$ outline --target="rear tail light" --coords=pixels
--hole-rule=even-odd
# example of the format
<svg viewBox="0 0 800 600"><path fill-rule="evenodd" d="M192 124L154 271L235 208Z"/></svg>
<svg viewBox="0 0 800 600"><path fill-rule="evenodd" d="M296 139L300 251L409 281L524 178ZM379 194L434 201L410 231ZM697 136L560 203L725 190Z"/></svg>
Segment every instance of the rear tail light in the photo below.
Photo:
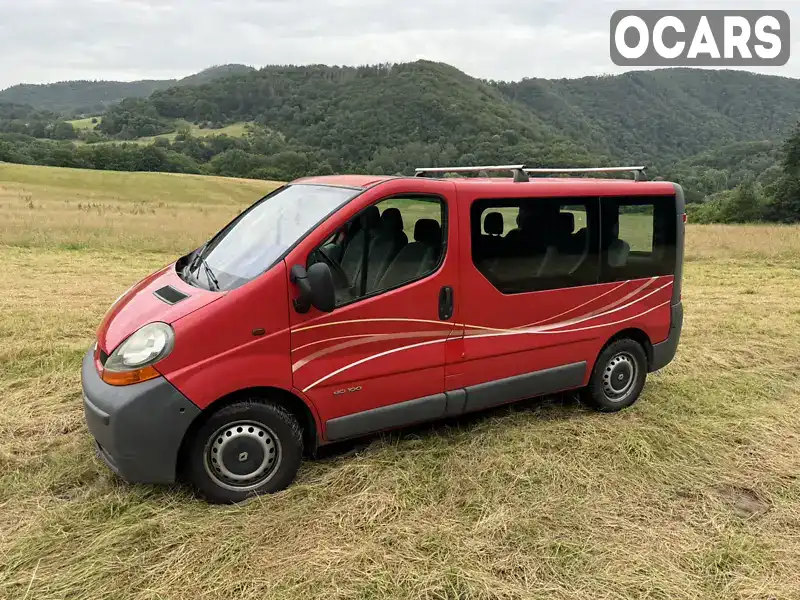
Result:
<svg viewBox="0 0 800 600"><path fill-rule="evenodd" d="M687 223L688 219L687 215L688 214L684 213L682 215L682 221L684 224Z"/></svg>

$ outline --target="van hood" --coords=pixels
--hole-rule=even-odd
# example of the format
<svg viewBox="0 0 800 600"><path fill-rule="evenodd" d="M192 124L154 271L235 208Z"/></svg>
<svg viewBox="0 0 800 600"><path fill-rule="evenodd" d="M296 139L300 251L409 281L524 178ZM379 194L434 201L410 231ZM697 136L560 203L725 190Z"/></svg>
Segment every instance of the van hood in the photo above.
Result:
<svg viewBox="0 0 800 600"><path fill-rule="evenodd" d="M97 331L97 342L103 352L110 353L124 340L144 325L158 321L170 324L191 313L223 297L225 292L214 292L189 285L179 278L174 263L161 270L146 277L127 291L110 307Z"/></svg>

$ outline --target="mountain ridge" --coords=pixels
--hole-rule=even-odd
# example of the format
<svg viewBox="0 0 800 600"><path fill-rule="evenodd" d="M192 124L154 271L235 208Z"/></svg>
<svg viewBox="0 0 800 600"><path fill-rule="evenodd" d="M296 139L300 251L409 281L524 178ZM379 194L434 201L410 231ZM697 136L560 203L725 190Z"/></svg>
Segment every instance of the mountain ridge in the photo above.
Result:
<svg viewBox="0 0 800 600"><path fill-rule="evenodd" d="M140 98L147 97L155 91L179 85L195 85L207 82L219 77L244 73L255 68L239 64L228 64L211 66L198 72L179 79L146 79L130 81L96 80L69 80L39 84L23 83L12 85L0 91L0 102L21 105L28 105L34 109L63 113L85 114L100 112L127 97Z"/></svg>
<svg viewBox="0 0 800 600"><path fill-rule="evenodd" d="M733 70L681 69L634 71L618 75L553 80L528 78L515 83L476 79L445 63L418 61L407 63L356 67L298 66L272 66L195 86L174 87L157 91L137 109L150 112L153 118L226 123L252 119L312 145L327 139L332 121L348 120L357 129L376 121L406 127L387 138L378 138L381 127L373 126L370 147L396 143L398 135L408 141L424 141L432 136L427 129L419 130L419 123L445 134L454 129L470 130L469 121L481 124L487 134L511 129L534 143L543 133L587 147L595 154L653 164L674 163L703 152L733 143L783 139L796 118L800 99L800 80ZM335 128L342 144L354 135L337 123ZM109 124L106 132L116 136L121 132ZM499 113L507 117L501 122L490 117ZM116 107L108 112L112 117L123 109ZM405 105L414 104L415 113Z"/></svg>

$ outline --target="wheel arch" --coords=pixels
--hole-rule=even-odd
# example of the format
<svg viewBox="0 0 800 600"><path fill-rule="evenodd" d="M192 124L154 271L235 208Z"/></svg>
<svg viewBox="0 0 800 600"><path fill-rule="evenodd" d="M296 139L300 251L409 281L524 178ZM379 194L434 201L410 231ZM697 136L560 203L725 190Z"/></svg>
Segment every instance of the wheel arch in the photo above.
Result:
<svg viewBox="0 0 800 600"><path fill-rule="evenodd" d="M648 366L653 362L653 346L649 337L642 329L636 328L627 328L616 333L610 338L607 341L598 353L595 359L595 363L606 348L613 343L621 339L631 339L640 344L643 348L648 362Z"/></svg>
<svg viewBox="0 0 800 600"><path fill-rule="evenodd" d="M239 389L218 399L205 408L189 427L183 437L178 454L177 469L179 474L185 462L186 453L194 436L199 429L213 414L225 407L254 397L274 402L280 405L292 414L299 422L303 431L303 440L304 452L313 454L318 446L320 432L314 410L303 399L291 392L280 388L264 386Z"/></svg>

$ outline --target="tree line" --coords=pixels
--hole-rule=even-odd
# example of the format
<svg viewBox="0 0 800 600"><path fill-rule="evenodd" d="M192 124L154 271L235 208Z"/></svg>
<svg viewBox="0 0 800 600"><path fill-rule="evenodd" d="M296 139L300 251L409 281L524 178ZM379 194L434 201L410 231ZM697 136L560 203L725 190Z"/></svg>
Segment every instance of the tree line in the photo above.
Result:
<svg viewBox="0 0 800 600"><path fill-rule="evenodd" d="M688 206L693 221L701 223L741 223L758 221L791 223L800 221L800 123L798 123L780 149L777 164L771 165L759 175L747 174L743 180L731 189L723 189L709 195L703 202ZM725 171L718 171L721 175L725 176Z"/></svg>
<svg viewBox="0 0 800 600"><path fill-rule="evenodd" d="M187 133L179 134L174 141L160 138L149 144L129 142L105 142L77 145L72 143L37 139L17 134L0 134L0 161L63 167L127 171L153 171L200 174L275 180L289 180L312 174L332 174L334 169L312 149L293 147L274 134L261 131L243 138L235 138L226 135L195 137Z"/></svg>
<svg viewBox="0 0 800 600"><path fill-rule="evenodd" d="M78 135L73 126L58 114L47 110L38 110L26 105L0 102L0 133L17 134L43 139L66 140L77 139Z"/></svg>

